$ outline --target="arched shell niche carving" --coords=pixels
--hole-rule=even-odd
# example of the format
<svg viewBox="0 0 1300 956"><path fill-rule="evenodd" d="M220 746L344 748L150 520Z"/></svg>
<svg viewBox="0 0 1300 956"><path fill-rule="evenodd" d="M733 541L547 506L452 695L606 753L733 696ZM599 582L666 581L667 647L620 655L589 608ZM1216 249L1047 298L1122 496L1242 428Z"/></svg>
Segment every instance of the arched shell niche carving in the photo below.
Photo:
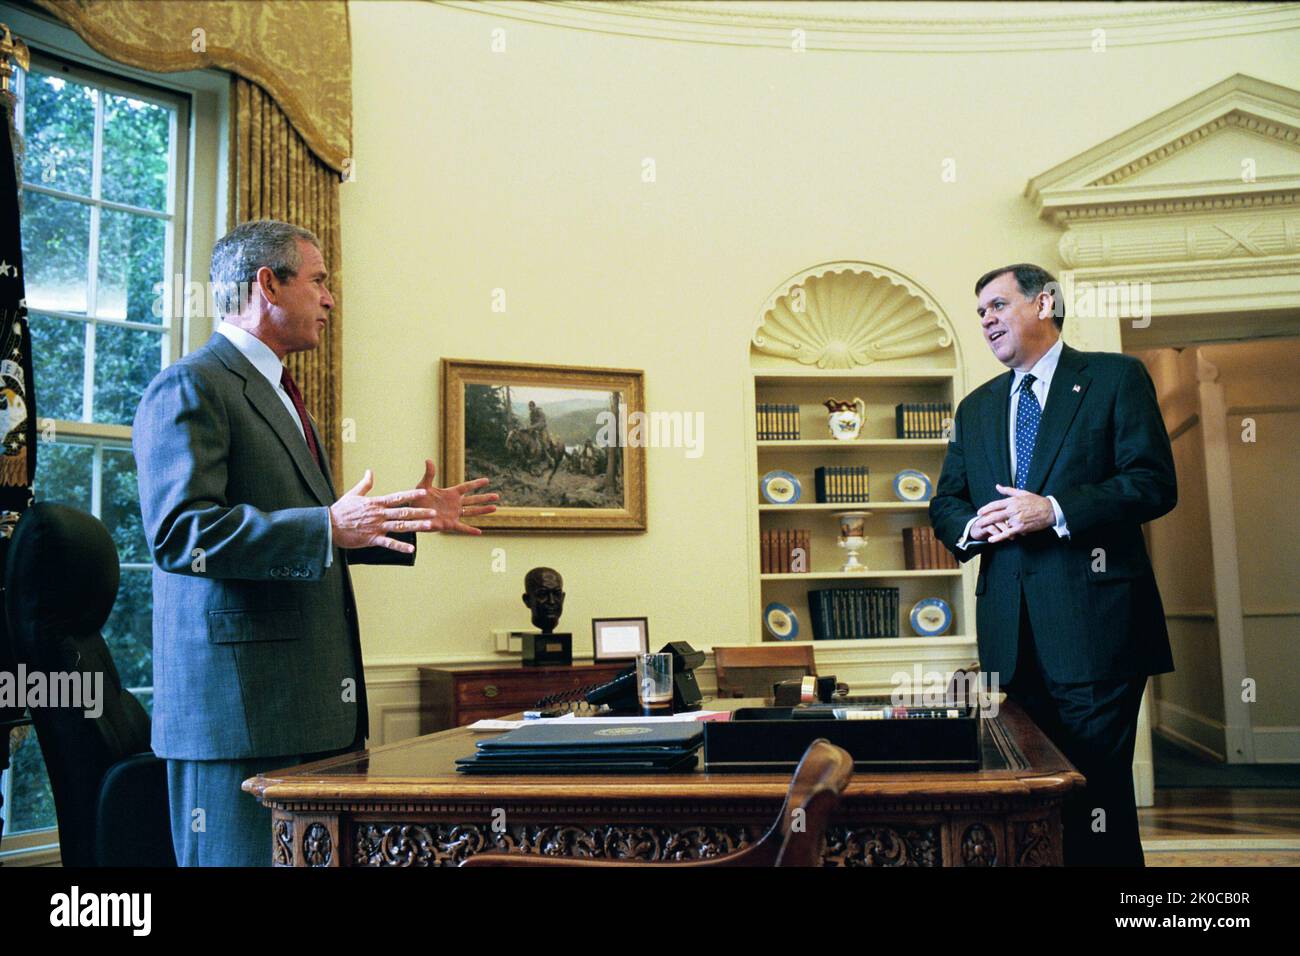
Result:
<svg viewBox="0 0 1300 956"><path fill-rule="evenodd" d="M783 283L766 302L760 320L751 337L751 364L756 367L780 367L792 363L818 370L858 370L878 362L950 368L956 365L955 340L950 323L926 291L902 276L874 264L859 262L836 262L812 268Z"/></svg>

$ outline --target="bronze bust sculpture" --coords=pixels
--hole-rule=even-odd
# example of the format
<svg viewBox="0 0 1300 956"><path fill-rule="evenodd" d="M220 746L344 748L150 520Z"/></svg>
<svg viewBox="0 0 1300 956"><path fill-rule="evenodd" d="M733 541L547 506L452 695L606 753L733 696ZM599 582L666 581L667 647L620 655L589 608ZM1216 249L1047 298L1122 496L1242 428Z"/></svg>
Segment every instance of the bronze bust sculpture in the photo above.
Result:
<svg viewBox="0 0 1300 956"><path fill-rule="evenodd" d="M546 567L538 567L529 571L525 577L525 592L522 596L523 603L531 610L531 622L545 635L552 634L562 614L565 595L562 576L553 569Z"/></svg>

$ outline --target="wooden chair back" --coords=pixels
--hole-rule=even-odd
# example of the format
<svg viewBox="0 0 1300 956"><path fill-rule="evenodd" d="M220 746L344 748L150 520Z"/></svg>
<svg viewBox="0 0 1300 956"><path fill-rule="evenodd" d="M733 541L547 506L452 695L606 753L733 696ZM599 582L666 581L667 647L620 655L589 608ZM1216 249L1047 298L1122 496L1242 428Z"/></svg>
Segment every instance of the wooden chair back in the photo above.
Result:
<svg viewBox="0 0 1300 956"><path fill-rule="evenodd" d="M758 842L740 851L713 859L679 862L647 863L636 861L569 859L502 852L483 853L468 857L460 866L485 867L563 867L618 868L641 865L661 867L814 867L822 865L822 846L830 818L852 776L853 760L847 751L820 738L811 743L797 766L779 815L767 832Z"/></svg>

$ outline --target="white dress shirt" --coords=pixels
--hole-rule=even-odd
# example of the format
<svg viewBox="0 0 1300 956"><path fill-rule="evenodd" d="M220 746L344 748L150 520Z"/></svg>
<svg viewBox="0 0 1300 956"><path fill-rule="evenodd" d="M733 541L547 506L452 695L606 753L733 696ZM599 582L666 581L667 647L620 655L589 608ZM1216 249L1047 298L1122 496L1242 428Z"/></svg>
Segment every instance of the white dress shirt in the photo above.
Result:
<svg viewBox="0 0 1300 956"><path fill-rule="evenodd" d="M1016 471L1016 419L1021 393L1021 382L1026 374L1035 375L1035 381L1030 385L1030 389L1038 399L1040 407L1044 412L1052 378L1055 373L1063 346L1063 339L1059 339L1028 372L1013 370L1008 428L1012 482L1014 486ZM1054 496L1050 495L1046 498L1051 504L1055 517L1054 529L1060 538L1068 537L1069 533L1063 513ZM969 521L958 544L964 550L968 545L971 528L978 516ZM1041 436L1041 423L1040 432L1035 441Z"/></svg>
<svg viewBox="0 0 1300 956"><path fill-rule="evenodd" d="M281 384L283 364L269 346L243 328L222 320L216 331L230 341L267 381L285 408L296 430L306 445L307 441L304 427L292 400ZM325 566L330 566L332 562L332 522L327 522L327 548Z"/></svg>

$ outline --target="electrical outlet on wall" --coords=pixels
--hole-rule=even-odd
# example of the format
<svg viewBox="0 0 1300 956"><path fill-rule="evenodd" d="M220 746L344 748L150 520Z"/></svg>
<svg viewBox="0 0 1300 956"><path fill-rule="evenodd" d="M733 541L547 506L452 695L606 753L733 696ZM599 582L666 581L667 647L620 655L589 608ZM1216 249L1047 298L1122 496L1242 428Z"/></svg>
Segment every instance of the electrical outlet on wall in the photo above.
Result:
<svg viewBox="0 0 1300 956"><path fill-rule="evenodd" d="M522 631L510 629L493 629L491 630L494 651L498 653L522 655Z"/></svg>

